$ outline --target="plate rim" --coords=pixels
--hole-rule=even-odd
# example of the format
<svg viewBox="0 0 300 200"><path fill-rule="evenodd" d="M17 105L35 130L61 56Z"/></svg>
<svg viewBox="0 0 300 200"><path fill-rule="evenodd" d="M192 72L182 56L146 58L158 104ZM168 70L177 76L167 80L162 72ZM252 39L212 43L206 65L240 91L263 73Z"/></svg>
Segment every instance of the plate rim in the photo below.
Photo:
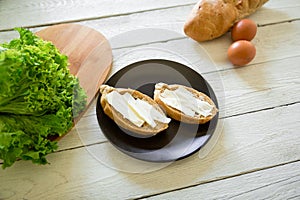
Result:
<svg viewBox="0 0 300 200"><path fill-rule="evenodd" d="M133 158L144 161L160 163L172 162L184 159L193 155L207 144L215 133L219 120L219 112L214 116L212 120L209 121L209 125L205 135L209 135L208 136L204 143L203 143L193 151L187 153L183 152L182 155L175 159L165 159L163 160L149 159L142 157L138 157L134 156L135 152L130 152L125 149L122 148L113 142L111 140L108 136L107 138L107 133L105 132L101 126L99 116L99 109L103 110L100 101L101 95L100 91L97 98L96 107L96 115L98 124L103 134L108 141L119 151ZM184 68L186 68L194 73L198 76L202 78L206 85L209 92L210 93L205 95L208 95L211 99L211 93L214 97L214 102L217 108L219 107L218 100L216 95L214 91L206 79L198 72L194 69L190 67L185 64L170 59L158 58L154 58L152 59L148 59L136 61L126 65L115 72L111 75L110 76L103 84L105 84L111 80L114 76L122 71L127 69L130 67L134 68L140 66L137 64L148 62L159 62L159 61L175 63L175 64L180 65ZM193 142L190 144L193 144L195 140L196 136L196 134L194 138L193 136ZM211 130L210 128L212 121L213 123L213 127ZM164 147L160 148L155 150L160 150L164 148ZM174 67L168 66L170 67L176 70ZM211 131L210 135L208 132ZM104 114L106 118L107 116L106 115ZM138 66L133 66L136 65Z"/></svg>

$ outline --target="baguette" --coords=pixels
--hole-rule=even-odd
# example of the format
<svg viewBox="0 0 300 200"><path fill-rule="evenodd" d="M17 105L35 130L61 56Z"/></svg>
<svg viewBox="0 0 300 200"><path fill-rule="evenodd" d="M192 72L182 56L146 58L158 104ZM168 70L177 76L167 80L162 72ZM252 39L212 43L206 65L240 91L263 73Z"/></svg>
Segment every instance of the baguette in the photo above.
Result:
<svg viewBox="0 0 300 200"><path fill-rule="evenodd" d="M131 89L115 88L112 87L107 85L102 85L100 88L100 92L102 95L100 99L100 102L103 109L104 113L112 119L118 125L123 128L130 131L125 133L127 133L127 134L138 137L149 137L153 136L162 131L168 128L168 123L165 123L155 120L156 126L154 127L151 126L145 122L141 127L140 127L136 125L126 118L115 108L111 105L108 102L106 96L113 91L117 91L119 94L124 95L125 93L129 93L135 99L139 99L144 101L153 106L154 110L155 109L161 113L166 119L170 120L172 119L167 118L166 115L156 102L153 99L146 95L136 90Z"/></svg>
<svg viewBox="0 0 300 200"><path fill-rule="evenodd" d="M168 85L163 83L159 83L155 85L154 99L166 112L168 116L175 120L190 124L202 124L206 123L212 119L216 114L218 111L215 104L214 103L207 95L192 88L181 85L173 84L175 85ZM211 108L210 114L208 116L204 116L200 114L196 114L192 116L188 115L164 102L162 98L162 94L163 94L165 90L175 91L176 90L180 87L186 89L195 98L201 100L210 104ZM187 105L180 105L183 106L188 106L188 104L192 104L192 99L188 98L188 101L184 102ZM196 104L197 106L200 104Z"/></svg>
<svg viewBox="0 0 300 200"><path fill-rule="evenodd" d="M200 0L194 7L191 12L184 26L184 31L186 35L199 42L210 40L219 37L227 32L234 24L236 22L253 13L269 0Z"/></svg>

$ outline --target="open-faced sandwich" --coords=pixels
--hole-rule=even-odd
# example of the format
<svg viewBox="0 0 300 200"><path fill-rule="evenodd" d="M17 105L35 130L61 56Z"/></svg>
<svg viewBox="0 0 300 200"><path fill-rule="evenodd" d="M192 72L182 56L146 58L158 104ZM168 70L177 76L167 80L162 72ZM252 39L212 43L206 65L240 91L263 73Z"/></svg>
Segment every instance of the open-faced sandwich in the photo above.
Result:
<svg viewBox="0 0 300 200"><path fill-rule="evenodd" d="M166 111L167 115L176 120L191 124L203 124L211 120L215 116L218 111L214 103L207 95L192 88L181 85L173 84L175 85L168 85L164 83L157 83L155 86L154 96L154 100Z"/></svg>
<svg viewBox="0 0 300 200"><path fill-rule="evenodd" d="M102 107L105 114L111 118L115 123L121 127L135 134L134 136L146 137L150 137L168 128L168 123L171 121L160 107L153 99L146 95L136 90L131 89L117 88L112 87L107 85L102 85L100 88L100 92L102 95L100 101Z"/></svg>

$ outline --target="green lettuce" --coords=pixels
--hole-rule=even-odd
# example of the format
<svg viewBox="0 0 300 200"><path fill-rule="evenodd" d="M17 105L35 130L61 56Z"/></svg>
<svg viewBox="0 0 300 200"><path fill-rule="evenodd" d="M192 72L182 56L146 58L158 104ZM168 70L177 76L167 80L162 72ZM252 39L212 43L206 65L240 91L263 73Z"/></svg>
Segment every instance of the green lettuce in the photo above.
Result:
<svg viewBox="0 0 300 200"><path fill-rule="evenodd" d="M21 38L12 40L8 43L0 44L0 157L3 161L3 168L10 166L18 159L31 160L35 163L42 164L48 163L45 156L57 149L57 142L50 140L51 136L60 136L66 133L73 125L73 118L77 117L83 110L86 105L86 94L79 84L79 80L69 72L67 56L60 53L56 47L50 42L42 40L27 29L17 28Z"/></svg>

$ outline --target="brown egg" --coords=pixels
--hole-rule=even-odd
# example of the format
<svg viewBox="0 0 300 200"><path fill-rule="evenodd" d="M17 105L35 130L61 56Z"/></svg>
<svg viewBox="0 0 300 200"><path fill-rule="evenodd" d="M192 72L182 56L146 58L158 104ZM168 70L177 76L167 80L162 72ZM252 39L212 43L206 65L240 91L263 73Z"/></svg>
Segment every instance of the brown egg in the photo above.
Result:
<svg viewBox="0 0 300 200"><path fill-rule="evenodd" d="M248 19L243 19L241 20L235 24L234 25L231 32L231 37L233 41L243 40L247 40L250 41L255 37L257 30L257 26L252 20Z"/></svg>
<svg viewBox="0 0 300 200"><path fill-rule="evenodd" d="M237 66L243 66L247 64L252 61L256 54L256 49L254 45L250 42L246 40L241 40L234 42L229 48L227 54L228 54L228 58L232 64L236 65Z"/></svg>

